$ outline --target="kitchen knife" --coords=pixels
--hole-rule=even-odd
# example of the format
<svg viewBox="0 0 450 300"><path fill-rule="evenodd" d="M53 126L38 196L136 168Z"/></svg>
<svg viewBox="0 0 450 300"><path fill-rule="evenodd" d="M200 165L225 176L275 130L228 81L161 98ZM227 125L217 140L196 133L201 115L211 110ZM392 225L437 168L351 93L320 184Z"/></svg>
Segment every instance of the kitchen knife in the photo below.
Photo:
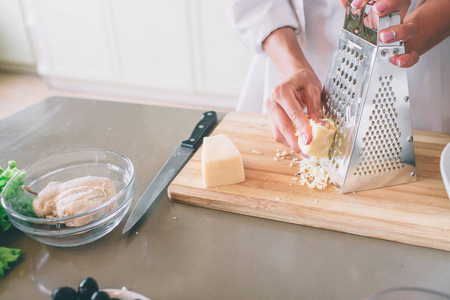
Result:
<svg viewBox="0 0 450 300"><path fill-rule="evenodd" d="M134 226L166 188L192 155L201 143L204 136L206 136L213 128L217 122L217 114L213 111L210 111L203 113L202 119L198 122L189 139L182 141L180 145L175 149L146 190L135 206L124 227L122 232L123 234L127 232Z"/></svg>

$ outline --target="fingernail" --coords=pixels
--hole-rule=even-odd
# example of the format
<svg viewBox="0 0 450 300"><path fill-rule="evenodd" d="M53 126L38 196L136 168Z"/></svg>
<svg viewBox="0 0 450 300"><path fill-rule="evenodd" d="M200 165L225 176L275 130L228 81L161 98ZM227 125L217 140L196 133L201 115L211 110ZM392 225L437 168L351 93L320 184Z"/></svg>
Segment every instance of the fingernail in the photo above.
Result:
<svg viewBox="0 0 450 300"><path fill-rule="evenodd" d="M302 141L304 145L307 145L308 143L308 136L306 134L302 134L301 138L302 136Z"/></svg>
<svg viewBox="0 0 450 300"><path fill-rule="evenodd" d="M388 7L388 3L384 2L385 1L382 1L375 3L372 8L376 11L375 12L379 14L380 13L384 12Z"/></svg>
<svg viewBox="0 0 450 300"><path fill-rule="evenodd" d="M394 39L395 37L395 35L393 31L391 31L387 30L389 31L384 31L380 33L380 38L382 42L388 42Z"/></svg>
<svg viewBox="0 0 450 300"><path fill-rule="evenodd" d="M398 67L402 67L406 66L407 62L405 59L399 58L397 61L397 65Z"/></svg>
<svg viewBox="0 0 450 300"><path fill-rule="evenodd" d="M360 8L358 7L362 4L363 0L353 0L351 4L352 7L355 8Z"/></svg>

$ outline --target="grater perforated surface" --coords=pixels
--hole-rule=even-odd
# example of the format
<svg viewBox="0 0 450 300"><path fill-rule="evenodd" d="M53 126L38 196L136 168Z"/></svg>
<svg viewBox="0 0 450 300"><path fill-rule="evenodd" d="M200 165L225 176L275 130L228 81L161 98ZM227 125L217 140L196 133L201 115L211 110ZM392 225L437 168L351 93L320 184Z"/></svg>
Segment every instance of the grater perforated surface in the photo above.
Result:
<svg viewBox="0 0 450 300"><path fill-rule="evenodd" d="M327 168L336 186L343 193L415 181L415 163L406 71L393 65L389 61L389 57L404 52L404 46L399 43L388 45L383 44L375 45L346 30L342 29L333 54L333 58L324 87L323 99L327 117L331 119L336 123L337 129L333 144L327 159L322 159L321 163ZM391 26L392 22L399 22L399 15L392 14L380 19L381 28Z"/></svg>
<svg viewBox="0 0 450 300"><path fill-rule="evenodd" d="M373 106L372 113L369 118L370 125L362 140L364 143L360 153L361 160L353 175L369 175L397 170L406 167L400 156L401 148L399 139L401 135L400 129L397 123L397 119L398 115L395 104L397 99L391 85L394 76L389 76L379 77L379 85L378 92L375 96L372 101Z"/></svg>

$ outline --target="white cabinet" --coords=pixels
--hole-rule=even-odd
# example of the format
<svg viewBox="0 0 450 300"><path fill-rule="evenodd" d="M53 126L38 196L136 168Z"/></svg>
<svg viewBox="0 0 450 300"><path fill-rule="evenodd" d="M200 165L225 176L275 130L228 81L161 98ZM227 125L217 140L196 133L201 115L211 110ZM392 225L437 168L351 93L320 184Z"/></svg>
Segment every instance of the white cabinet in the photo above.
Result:
<svg viewBox="0 0 450 300"><path fill-rule="evenodd" d="M22 16L19 1L17 0L2 0L0 3L0 65L4 66L15 65L20 67L33 68L35 61L32 50L29 43Z"/></svg>
<svg viewBox="0 0 450 300"><path fill-rule="evenodd" d="M219 1L195 0L191 2L191 11L190 15L192 19L193 46L195 67L195 79L197 91L208 93L216 93L219 91L225 95L235 96L239 94L248 68L250 63L250 51L243 46L232 33L229 25L225 17L225 10L233 1Z"/></svg>
<svg viewBox="0 0 450 300"><path fill-rule="evenodd" d="M27 12L33 15L27 16L35 20L31 33L36 35L40 56L38 56L39 70L44 76L76 79L81 80L110 80L113 69L113 63L110 40L105 33L108 25L104 11L100 1L80 0L72 1L46 0L44 1L27 1L35 5Z"/></svg>
<svg viewBox="0 0 450 300"><path fill-rule="evenodd" d="M189 102L195 105L206 105L219 108L234 109L245 78L252 54L234 37L229 27L225 14L226 9L233 0L210 1L201 0L22 0L25 21L32 37L37 56L38 72L54 85L58 86L77 88L89 87L94 90L101 90L151 98L160 97L164 100L175 102Z"/></svg>
<svg viewBox="0 0 450 300"><path fill-rule="evenodd" d="M188 14L188 2L175 0L158 1L152 0L134 0L130 1L114 0L111 4L112 16L119 62L121 82L131 84L136 84L146 87L173 90L183 92L193 92L193 88L191 80L191 63L190 32Z"/></svg>

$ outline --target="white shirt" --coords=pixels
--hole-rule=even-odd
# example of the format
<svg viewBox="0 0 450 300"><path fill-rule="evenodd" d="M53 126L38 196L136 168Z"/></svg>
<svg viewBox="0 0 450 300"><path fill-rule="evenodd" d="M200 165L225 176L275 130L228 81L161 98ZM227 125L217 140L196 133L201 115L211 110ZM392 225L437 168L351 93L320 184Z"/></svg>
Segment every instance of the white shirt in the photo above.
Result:
<svg viewBox="0 0 450 300"><path fill-rule="evenodd" d="M270 95L273 88L281 82L279 75L271 60L262 47L262 42L273 31L281 27L289 26L295 29L300 44L306 57L323 84L325 82L333 51L345 18L345 11L338 0L236 0L226 12L232 29L244 44L255 52L237 108L238 111L261 112L265 113L264 102ZM450 39L448 38L422 56L417 64L407 70L413 128L450 133ZM419 5L421 1L413 0L410 10Z"/></svg>

